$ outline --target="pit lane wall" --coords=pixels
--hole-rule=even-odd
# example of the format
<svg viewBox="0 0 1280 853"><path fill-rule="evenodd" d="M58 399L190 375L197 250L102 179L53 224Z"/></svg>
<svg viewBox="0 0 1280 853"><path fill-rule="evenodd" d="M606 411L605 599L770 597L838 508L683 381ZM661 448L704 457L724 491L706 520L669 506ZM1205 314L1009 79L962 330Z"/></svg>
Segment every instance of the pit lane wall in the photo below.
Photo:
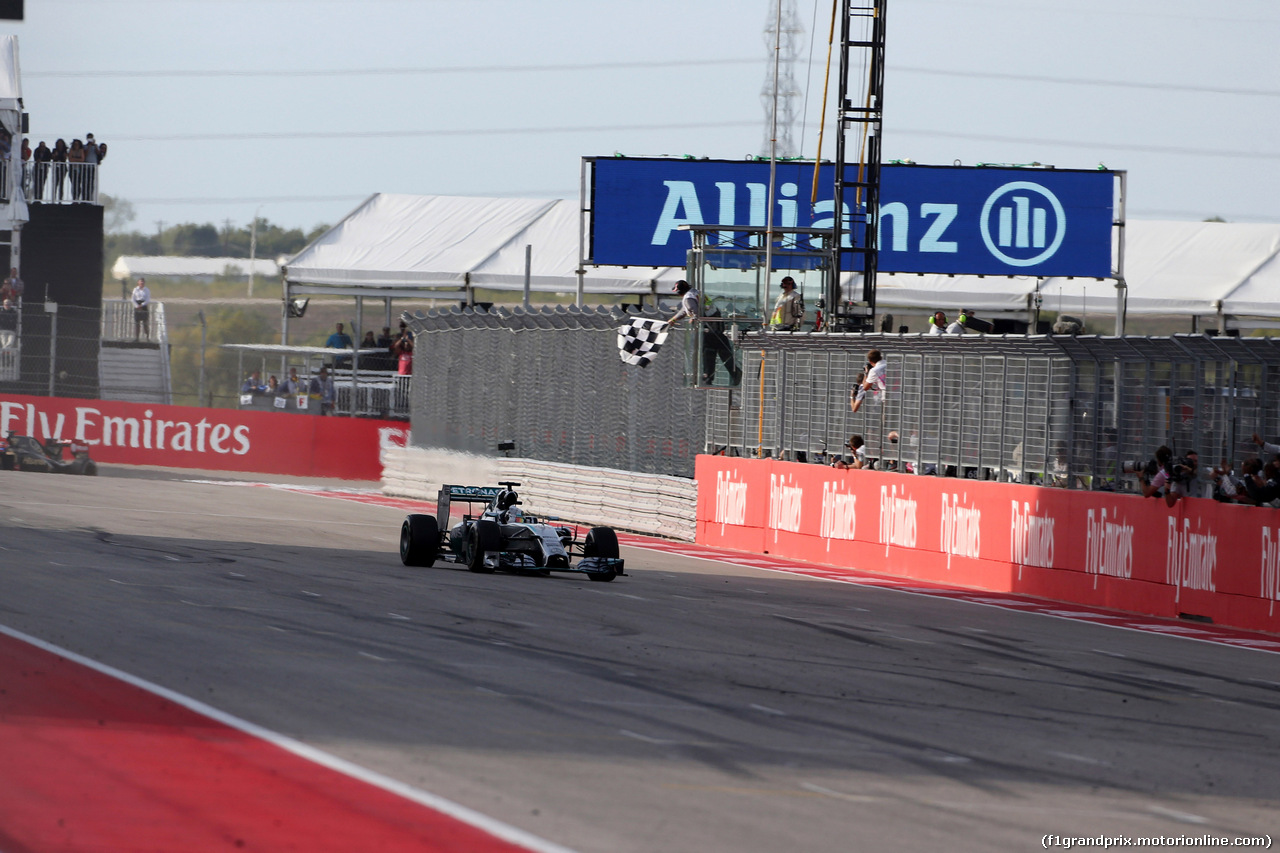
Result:
<svg viewBox="0 0 1280 853"><path fill-rule="evenodd" d="M130 403L123 402L0 394L0 436L13 432L41 439L63 438L87 445L91 458L102 464L156 465L168 467L377 481L381 476L380 448L405 444L409 427L405 422Z"/></svg>
<svg viewBox="0 0 1280 853"><path fill-rule="evenodd" d="M697 465L697 543L951 585L1022 594L1157 616L1207 618L1219 624L1280 634L1280 510L1222 504L1206 499L1185 499L1168 509L1163 501L1128 495L847 469L781 461L698 456Z"/></svg>

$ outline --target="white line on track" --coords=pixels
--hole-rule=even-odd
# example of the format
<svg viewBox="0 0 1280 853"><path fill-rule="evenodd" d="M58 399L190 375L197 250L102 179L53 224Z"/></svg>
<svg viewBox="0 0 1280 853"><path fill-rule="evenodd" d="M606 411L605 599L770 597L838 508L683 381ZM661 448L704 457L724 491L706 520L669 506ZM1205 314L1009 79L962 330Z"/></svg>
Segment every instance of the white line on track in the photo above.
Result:
<svg viewBox="0 0 1280 853"><path fill-rule="evenodd" d="M1153 805L1148 810L1153 813L1184 823L1193 824L1205 824L1209 822L1207 818L1201 816L1164 807L1163 806Z"/></svg>
<svg viewBox="0 0 1280 853"><path fill-rule="evenodd" d="M654 745L671 745L673 741L654 738L643 735L626 729L619 730L622 735L647 743Z"/></svg>
<svg viewBox="0 0 1280 853"><path fill-rule="evenodd" d="M1055 751L1049 751L1048 754L1059 758L1089 765L1106 766L1111 766L1110 762L1081 755L1070 753Z"/></svg>
<svg viewBox="0 0 1280 853"><path fill-rule="evenodd" d="M885 798L873 796L848 794L836 791L817 784L809 783L800 783L800 787L804 790L851 802L862 803L870 803L883 802Z"/></svg>
<svg viewBox="0 0 1280 853"><path fill-rule="evenodd" d="M234 716L204 703L117 669L0 624L0 633L62 657L165 699L229 727L270 743L304 759L392 793L480 829L498 838L539 853L575 853L571 849L549 841L435 794L388 777L294 739Z"/></svg>

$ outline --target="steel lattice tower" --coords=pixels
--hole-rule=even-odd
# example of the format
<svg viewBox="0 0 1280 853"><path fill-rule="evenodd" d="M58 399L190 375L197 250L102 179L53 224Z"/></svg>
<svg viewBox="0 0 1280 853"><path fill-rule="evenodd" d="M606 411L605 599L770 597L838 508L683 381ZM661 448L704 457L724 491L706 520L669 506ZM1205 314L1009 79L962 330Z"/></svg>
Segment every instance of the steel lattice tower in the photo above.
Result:
<svg viewBox="0 0 1280 853"><path fill-rule="evenodd" d="M844 0L840 27L841 57L838 94L837 173L834 190L834 210L849 210L852 248L843 249L842 234L846 227L843 216L835 218L834 242L837 248L837 268L841 268L840 258L847 250L861 257L863 276L862 301L866 316L845 318L845 324L860 331L870 330L875 315L878 248L882 115L884 93L886 0Z"/></svg>
<svg viewBox="0 0 1280 853"><path fill-rule="evenodd" d="M772 149L778 158L792 158L800 155L794 134L801 104L802 93L795 77L795 65L801 51L801 40L804 32L795 6L796 0L771 0L763 37L768 50L767 71L760 95L765 112L764 130L761 156L769 157ZM774 138L776 104L776 149L771 148ZM775 70L777 92L775 101Z"/></svg>

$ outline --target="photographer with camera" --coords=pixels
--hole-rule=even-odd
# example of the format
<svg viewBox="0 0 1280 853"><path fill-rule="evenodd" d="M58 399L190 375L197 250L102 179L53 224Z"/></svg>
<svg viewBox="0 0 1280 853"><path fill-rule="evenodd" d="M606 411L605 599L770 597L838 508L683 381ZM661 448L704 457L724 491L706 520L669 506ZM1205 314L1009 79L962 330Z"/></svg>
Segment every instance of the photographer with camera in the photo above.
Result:
<svg viewBox="0 0 1280 853"><path fill-rule="evenodd" d="M1188 486L1198 464L1198 459L1189 459L1185 456L1175 461L1170 447L1163 445L1156 449L1155 457L1138 474L1144 497L1164 497L1167 506L1173 507L1179 498L1187 495Z"/></svg>

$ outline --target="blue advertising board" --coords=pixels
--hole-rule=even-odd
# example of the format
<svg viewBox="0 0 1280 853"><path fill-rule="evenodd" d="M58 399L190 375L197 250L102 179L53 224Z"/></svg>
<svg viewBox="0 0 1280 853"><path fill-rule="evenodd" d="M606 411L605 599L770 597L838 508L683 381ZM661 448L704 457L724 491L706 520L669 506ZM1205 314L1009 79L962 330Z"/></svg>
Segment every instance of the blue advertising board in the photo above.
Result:
<svg viewBox="0 0 1280 853"><path fill-rule="evenodd" d="M885 272L1092 277L1105 279L1112 274L1113 172L983 167L884 165L881 173L879 269ZM769 162L614 158L593 158L592 217L590 262L597 264L683 267L693 237L681 224L766 226ZM777 163L774 226L784 228L832 228L834 164L820 166L818 203L810 204L813 162ZM850 217L855 191L845 189L844 246L862 241L863 213ZM821 240L792 242L795 249L821 248ZM846 253L845 268L857 268L861 255Z"/></svg>

